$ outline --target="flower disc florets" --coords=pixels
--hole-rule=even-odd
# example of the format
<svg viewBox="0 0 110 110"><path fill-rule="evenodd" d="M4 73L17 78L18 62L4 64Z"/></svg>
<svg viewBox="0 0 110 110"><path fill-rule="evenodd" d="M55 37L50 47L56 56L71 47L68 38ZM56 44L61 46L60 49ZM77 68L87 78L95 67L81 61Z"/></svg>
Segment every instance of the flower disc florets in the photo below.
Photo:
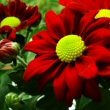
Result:
<svg viewBox="0 0 110 110"><path fill-rule="evenodd" d="M109 18L110 18L110 10L108 9L100 9L102 10L98 10L100 11L96 14L95 19L104 18L104 17Z"/></svg>
<svg viewBox="0 0 110 110"><path fill-rule="evenodd" d="M61 61L69 63L76 60L77 58L81 56L83 51L84 51L86 47L84 43L84 42L80 36L76 35L66 35L68 36L64 36L62 39L61 38L57 44L56 49L56 51L57 55Z"/></svg>
<svg viewBox="0 0 110 110"><path fill-rule="evenodd" d="M14 28L20 25L21 22L19 18L12 16L8 17L7 17L2 20L0 24L1 27L5 26L9 26L13 28Z"/></svg>

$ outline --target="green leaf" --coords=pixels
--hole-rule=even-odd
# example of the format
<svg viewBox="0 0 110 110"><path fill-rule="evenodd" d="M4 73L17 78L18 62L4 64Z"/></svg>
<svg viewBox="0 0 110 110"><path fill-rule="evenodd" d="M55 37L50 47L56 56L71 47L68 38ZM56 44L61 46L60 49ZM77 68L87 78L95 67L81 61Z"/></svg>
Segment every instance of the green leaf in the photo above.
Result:
<svg viewBox="0 0 110 110"><path fill-rule="evenodd" d="M0 0L0 3L2 3L6 5L7 4L6 0Z"/></svg>
<svg viewBox="0 0 110 110"><path fill-rule="evenodd" d="M36 108L36 104L39 97L40 96L35 96L30 99L24 100L23 99L24 107L25 109L23 110L38 110Z"/></svg>
<svg viewBox="0 0 110 110"><path fill-rule="evenodd" d="M81 110L92 101L92 100L84 96L83 95L80 99L76 100L76 108L79 110Z"/></svg>
<svg viewBox="0 0 110 110"><path fill-rule="evenodd" d="M24 92L23 92L19 94L19 98L23 101L27 100L32 99L32 96L28 94L27 94Z"/></svg>
<svg viewBox="0 0 110 110"><path fill-rule="evenodd" d="M83 110L110 110L110 91L109 90L101 89L102 99L100 102L91 101L93 102L91 102L82 109Z"/></svg>
<svg viewBox="0 0 110 110"><path fill-rule="evenodd" d="M8 78L9 69L8 71L6 70L0 70L0 109L2 110L6 110L2 108L4 108L5 100L5 96L9 91L8 84L12 82L11 81L9 77Z"/></svg>
<svg viewBox="0 0 110 110"><path fill-rule="evenodd" d="M31 52L27 52L24 54L25 60L27 63L28 63L34 59L36 55L36 54Z"/></svg>

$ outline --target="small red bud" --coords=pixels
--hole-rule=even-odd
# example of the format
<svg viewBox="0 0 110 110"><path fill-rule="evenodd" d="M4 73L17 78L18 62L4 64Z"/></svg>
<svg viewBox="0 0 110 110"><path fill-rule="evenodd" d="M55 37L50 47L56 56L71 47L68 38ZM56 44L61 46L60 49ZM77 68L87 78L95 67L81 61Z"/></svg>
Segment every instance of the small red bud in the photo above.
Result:
<svg viewBox="0 0 110 110"><path fill-rule="evenodd" d="M4 63L9 63L14 59L15 59L20 49L20 47L18 43L16 42L11 41L8 39L4 39L0 41L0 61Z"/></svg>

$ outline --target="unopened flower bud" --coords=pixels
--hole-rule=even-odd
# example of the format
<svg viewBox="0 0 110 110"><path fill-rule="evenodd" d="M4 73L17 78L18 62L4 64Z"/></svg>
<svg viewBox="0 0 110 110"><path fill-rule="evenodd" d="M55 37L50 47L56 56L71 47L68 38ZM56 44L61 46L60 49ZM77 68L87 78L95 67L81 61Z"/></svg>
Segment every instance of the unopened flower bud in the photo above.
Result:
<svg viewBox="0 0 110 110"><path fill-rule="evenodd" d="M19 94L12 92L8 93L5 97L5 99L6 105L14 110L22 110L20 109L25 110L23 109L24 103L21 101L25 100L33 98L32 97L32 96L27 94L24 92L23 92Z"/></svg>
<svg viewBox="0 0 110 110"><path fill-rule="evenodd" d="M18 43L16 42L11 41L8 39L4 39L0 41L0 61L4 63L9 63L14 59L15 59L20 49L20 47Z"/></svg>
<svg viewBox="0 0 110 110"><path fill-rule="evenodd" d="M19 99L18 94L12 92L8 93L5 97L5 101L8 107L12 108L13 109L19 110L22 106L20 102L20 97Z"/></svg>

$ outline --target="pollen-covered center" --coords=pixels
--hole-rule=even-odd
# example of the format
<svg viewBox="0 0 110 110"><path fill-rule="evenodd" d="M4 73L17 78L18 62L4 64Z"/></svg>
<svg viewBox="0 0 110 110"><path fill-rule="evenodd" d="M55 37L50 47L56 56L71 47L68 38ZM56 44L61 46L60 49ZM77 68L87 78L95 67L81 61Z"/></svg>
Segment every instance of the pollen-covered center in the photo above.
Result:
<svg viewBox="0 0 110 110"><path fill-rule="evenodd" d="M63 62L69 63L76 60L77 58L81 56L86 47L84 43L84 42L80 36L76 35L69 35L65 36L58 41L56 48L56 53L60 60Z"/></svg>
<svg viewBox="0 0 110 110"><path fill-rule="evenodd" d="M12 16L8 17L7 17L2 20L0 24L0 27L6 26L10 26L10 27L14 28L20 25L21 22L19 18Z"/></svg>
<svg viewBox="0 0 110 110"><path fill-rule="evenodd" d="M110 10L108 9L100 9L102 10L98 10L100 11L96 14L95 19L104 18L104 17L109 18L110 18Z"/></svg>

